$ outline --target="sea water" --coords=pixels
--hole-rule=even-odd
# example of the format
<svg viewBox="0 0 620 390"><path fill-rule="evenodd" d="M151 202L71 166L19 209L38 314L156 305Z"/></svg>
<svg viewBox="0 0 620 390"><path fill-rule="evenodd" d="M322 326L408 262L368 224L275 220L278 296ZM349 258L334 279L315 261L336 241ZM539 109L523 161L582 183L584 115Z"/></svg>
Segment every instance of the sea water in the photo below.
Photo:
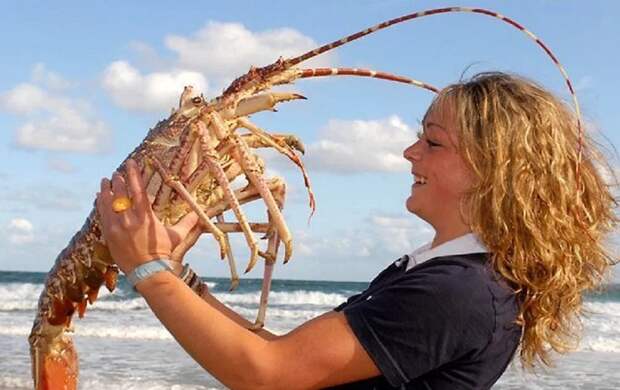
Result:
<svg viewBox="0 0 620 390"><path fill-rule="evenodd" d="M116 291L112 294L103 288L96 303L89 307L83 319L74 318L74 341L79 354L81 389L224 389L222 385L205 371L186 354L148 308L146 302L129 287L122 276ZM620 285L609 285L604 293L588 296L585 305L590 314L584 321L584 337L577 352L557 358L555 367L536 375L523 373L517 365L511 365L493 389L620 389ZM32 388L27 337L30 331L39 295L43 287L45 273L17 272L0 272L0 389L15 389ZM334 308L351 295L361 291L367 287L367 283L287 280L274 280L267 315L267 328L277 334L283 334L310 319ZM205 278L213 294L220 300L248 319L253 320L257 312L261 279L243 279L235 291L229 292L230 283L227 279Z"/></svg>

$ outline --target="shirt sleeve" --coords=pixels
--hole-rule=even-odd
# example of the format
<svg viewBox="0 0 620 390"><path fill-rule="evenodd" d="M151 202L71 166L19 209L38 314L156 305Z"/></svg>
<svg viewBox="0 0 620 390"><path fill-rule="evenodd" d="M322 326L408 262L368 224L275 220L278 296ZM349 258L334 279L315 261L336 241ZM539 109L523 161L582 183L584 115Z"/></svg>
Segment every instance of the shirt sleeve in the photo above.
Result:
<svg viewBox="0 0 620 390"><path fill-rule="evenodd" d="M434 266L413 272L363 299L345 306L342 310L355 335L391 385L396 387L408 382L458 357L465 350L464 345L487 345L491 332L483 319L493 319L492 308L486 287L465 269L457 266Z"/></svg>
<svg viewBox="0 0 620 390"><path fill-rule="evenodd" d="M392 264L385 269L374 278L369 284L368 288L361 292L353 295L347 298L347 300L336 307L332 310L339 312L342 311L344 307L351 304L367 293L367 291L371 289L383 280L389 275L393 272L395 266L396 265Z"/></svg>
<svg viewBox="0 0 620 390"><path fill-rule="evenodd" d="M358 294L353 295L348 298L347 299L347 300L336 307L332 310L339 312L343 310L343 308L355 301L362 295L362 293L358 293Z"/></svg>

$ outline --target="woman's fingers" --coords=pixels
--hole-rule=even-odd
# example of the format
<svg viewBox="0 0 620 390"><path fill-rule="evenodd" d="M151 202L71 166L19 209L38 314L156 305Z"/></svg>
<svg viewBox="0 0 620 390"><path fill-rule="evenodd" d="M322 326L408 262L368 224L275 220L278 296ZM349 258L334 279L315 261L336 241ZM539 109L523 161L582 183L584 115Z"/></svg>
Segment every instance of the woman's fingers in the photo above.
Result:
<svg viewBox="0 0 620 390"><path fill-rule="evenodd" d="M155 217L154 213L147 214L150 208L144 187L140 179L137 164L133 161L128 161L125 179L120 173L115 173L110 180L104 178L101 182L101 190L97 197L96 206L100 218L102 231L111 254L120 268L124 271L130 271L138 265L150 259L169 255L172 249L171 240L165 226ZM138 210L143 214L142 219L138 218Z"/></svg>
<svg viewBox="0 0 620 390"><path fill-rule="evenodd" d="M113 208L122 224L126 228L130 226L134 218L134 207L133 203L130 199L127 186L123 177L119 172L114 172L112 176Z"/></svg>
<svg viewBox="0 0 620 390"><path fill-rule="evenodd" d="M192 229L199 222L199 218L197 214L192 211L186 215L171 228L176 234L173 245L175 246L179 244L183 239Z"/></svg>
<svg viewBox="0 0 620 390"><path fill-rule="evenodd" d="M96 204L98 213L102 224L104 228L110 225L110 213L113 213L112 208L112 195L110 183L107 178L102 178L100 185L100 191L97 196Z"/></svg>
<svg viewBox="0 0 620 390"><path fill-rule="evenodd" d="M106 178L102 178L100 184L100 191L98 199L101 201L101 205L104 206L109 206L111 209L112 197L112 192L111 185L110 181Z"/></svg>
<svg viewBox="0 0 620 390"><path fill-rule="evenodd" d="M112 180L111 181L112 185L111 187L114 194L114 198L116 199L120 197L128 197L128 193L124 178L122 176L119 172L114 172L112 176Z"/></svg>
<svg viewBox="0 0 620 390"><path fill-rule="evenodd" d="M129 192L132 194L134 210L139 220L143 220L146 213L150 205L149 201L139 168L135 160L129 159L126 164L127 174L127 180L129 187Z"/></svg>

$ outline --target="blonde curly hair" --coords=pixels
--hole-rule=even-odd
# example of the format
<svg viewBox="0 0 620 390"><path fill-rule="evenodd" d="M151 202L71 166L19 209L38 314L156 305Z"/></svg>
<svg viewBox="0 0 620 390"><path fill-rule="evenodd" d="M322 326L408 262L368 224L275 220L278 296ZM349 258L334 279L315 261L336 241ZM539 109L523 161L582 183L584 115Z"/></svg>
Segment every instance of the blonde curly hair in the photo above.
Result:
<svg viewBox="0 0 620 390"><path fill-rule="evenodd" d="M571 109L552 94L534 83L521 77L502 73L481 73L468 80L451 85L441 91L430 106L427 114L449 102L459 125L459 150L474 175L475 183L463 200L471 227L491 252L491 266L504 277L516 293L520 307L518 322L523 328L519 357L525 368L532 368L539 363L551 366L550 350L565 354L576 347L581 333L582 297L584 292L595 288L603 282L614 260L604 244L605 237L618 225L614 210L618 203L611 192L609 177L615 177L595 140L587 133L583 134L581 160L577 177L578 146L580 139L577 121ZM607 167L607 179L599 170Z"/></svg>

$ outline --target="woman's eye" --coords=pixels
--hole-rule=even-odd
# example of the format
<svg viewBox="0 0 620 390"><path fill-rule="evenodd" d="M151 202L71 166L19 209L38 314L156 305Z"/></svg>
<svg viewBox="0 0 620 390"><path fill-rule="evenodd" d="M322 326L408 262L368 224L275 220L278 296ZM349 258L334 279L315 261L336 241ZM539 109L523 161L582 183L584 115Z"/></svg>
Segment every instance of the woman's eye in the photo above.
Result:
<svg viewBox="0 0 620 390"><path fill-rule="evenodd" d="M417 136L419 140L423 140L431 147L441 146L441 145L432 141L431 141L424 137L424 133L422 131L418 131L417 134Z"/></svg>

